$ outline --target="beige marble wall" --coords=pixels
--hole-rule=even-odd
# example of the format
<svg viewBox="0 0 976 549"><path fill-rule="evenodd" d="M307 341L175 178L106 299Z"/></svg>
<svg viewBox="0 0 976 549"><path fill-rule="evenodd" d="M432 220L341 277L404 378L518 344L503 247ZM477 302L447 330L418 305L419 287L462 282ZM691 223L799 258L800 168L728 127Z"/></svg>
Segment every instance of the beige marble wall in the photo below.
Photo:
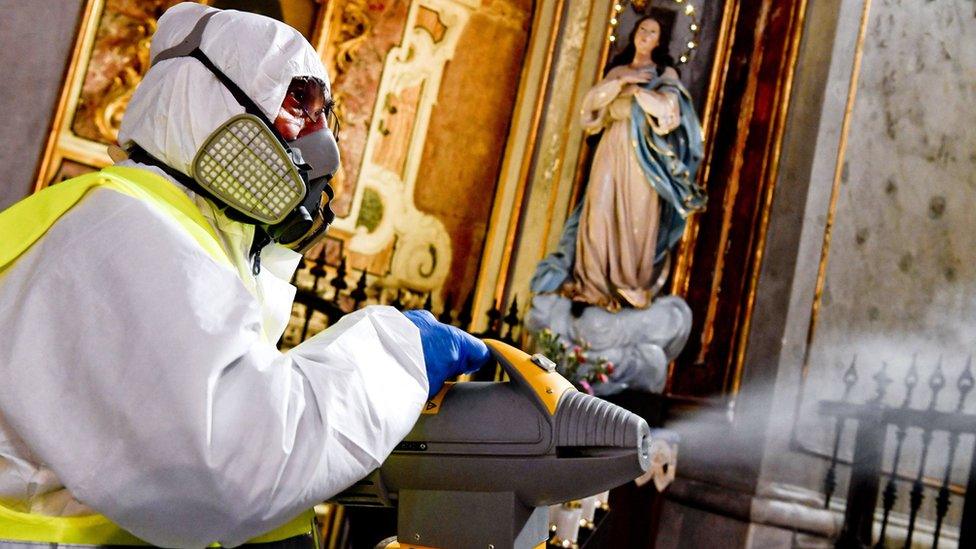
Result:
<svg viewBox="0 0 976 549"><path fill-rule="evenodd" d="M827 220L863 0L836 1L836 38L815 32L805 37L787 138L757 305L758 324L767 316L782 324L777 333L754 332L750 338L750 366L767 361L776 375L758 376L752 390L768 394L772 420L767 423L761 481L791 483L821 490L827 462L796 451L788 444L792 429L805 449L829 454L835 424L818 416L814 407L819 399L838 399L843 392L842 375L856 354L859 380L850 398L861 402L875 394L874 375L885 362L893 382L888 388L885 402L898 406L907 395L903 379L916 352L920 379L909 405L924 409L932 400L927 381L942 356L947 383L935 407L948 411L958 403L955 382L976 344L976 214L976 109L976 21L970 1L872 0L861 68L850 116L850 131L838 189L822 299L805 376L803 369L820 257ZM914 476L921 459L921 432L911 430L898 468L903 475ZM940 478L948 455L945 434L938 434L927 460L926 474ZM963 439L952 475L956 482L964 482L972 450L971 439ZM782 292L781 311L763 308L763 293ZM922 517L934 517L934 491L927 489ZM818 77L825 79L822 98L808 93ZM957 523L962 500L953 498L949 520ZM908 487L900 483L898 510L905 510ZM851 458L851 436L844 437L840 457ZM839 468L840 496L846 489L847 468ZM890 466L894 436L891 432L885 464ZM766 359L759 351L774 346L778 354ZM791 230L784 219L803 219L802 225ZM964 410L976 413L976 398L971 398ZM816 17L821 3L811 4L811 17Z"/></svg>
<svg viewBox="0 0 976 549"><path fill-rule="evenodd" d="M958 373L976 345L976 165L976 27L972 3L965 0L930 2L904 0L873 3L839 194L820 319L813 351L813 366L832 368L858 354L867 372L888 360L894 372L906 370L912 354L919 353L919 367L930 372L941 354L948 374ZM925 392L916 391L916 405L927 404Z"/></svg>
<svg viewBox="0 0 976 549"><path fill-rule="evenodd" d="M958 402L954 384L976 346L976 180L976 44L976 23L971 2L960 0L929 3L918 0L894 0L872 4L847 149L842 169L820 315L810 356L810 375L804 395L808 400L840 397L842 372L856 356L861 380L854 390L854 400L872 397L875 385L871 377L886 362L892 383L885 402L898 405L905 400L906 389L902 382L916 353L921 380L908 404L923 409L932 401L927 381L941 359L948 384L935 405L942 410L952 410ZM903 470L909 474L917 467L919 452L907 452ZM940 473L945 453L930 460L932 475ZM812 431L810 443L823 446L823 435ZM976 397L964 409L976 412Z"/></svg>

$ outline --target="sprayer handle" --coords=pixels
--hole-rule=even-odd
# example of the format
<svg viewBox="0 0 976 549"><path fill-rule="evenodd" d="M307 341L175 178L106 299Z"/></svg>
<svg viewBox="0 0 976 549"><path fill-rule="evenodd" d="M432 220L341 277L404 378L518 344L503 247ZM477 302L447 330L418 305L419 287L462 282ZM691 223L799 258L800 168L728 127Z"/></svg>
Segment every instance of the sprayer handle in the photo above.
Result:
<svg viewBox="0 0 976 549"><path fill-rule="evenodd" d="M550 416L555 415L560 397L567 391L576 389L572 384L556 371L555 364L542 354L530 355L519 349L497 340L487 339L484 341L495 358L515 386L534 397L535 402Z"/></svg>

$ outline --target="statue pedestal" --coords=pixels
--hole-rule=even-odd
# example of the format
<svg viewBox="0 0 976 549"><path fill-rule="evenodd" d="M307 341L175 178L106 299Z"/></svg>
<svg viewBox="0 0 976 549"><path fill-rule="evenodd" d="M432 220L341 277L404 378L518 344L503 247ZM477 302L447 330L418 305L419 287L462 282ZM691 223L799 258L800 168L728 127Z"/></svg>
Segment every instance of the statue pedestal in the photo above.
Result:
<svg viewBox="0 0 976 549"><path fill-rule="evenodd" d="M561 340L571 345L589 345L588 354L593 357L601 357L613 363L615 368L609 382L593 386L595 394L601 396L616 393L626 389L659 393L663 390L666 381L668 363L678 355L687 340L691 327L691 311L683 299L676 296L667 296L656 299L648 309L624 309L614 314L598 307L588 307L577 317L572 314L570 300L557 294L541 294L534 297L525 325L532 331L547 329L560 336Z"/></svg>

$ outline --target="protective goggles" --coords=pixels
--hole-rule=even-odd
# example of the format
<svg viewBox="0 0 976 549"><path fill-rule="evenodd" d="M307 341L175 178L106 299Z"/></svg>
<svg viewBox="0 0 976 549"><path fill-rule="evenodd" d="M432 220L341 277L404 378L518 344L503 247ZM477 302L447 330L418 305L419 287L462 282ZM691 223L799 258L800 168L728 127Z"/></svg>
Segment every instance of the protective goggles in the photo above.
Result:
<svg viewBox="0 0 976 549"><path fill-rule="evenodd" d="M321 79L314 77L303 76L293 78L292 83L289 87L283 107L301 113L312 125L321 123L330 130L337 143L340 138L340 122L333 108L333 101L326 99L326 85Z"/></svg>
<svg viewBox="0 0 976 549"><path fill-rule="evenodd" d="M158 54L152 64L179 57L192 57L205 66L223 85L244 109L246 113L231 118L212 133L198 150L190 166L191 182L179 179L193 190L228 207L227 214L232 218L261 227L271 240L298 250L307 250L325 231L335 216L323 199L331 200L333 194L328 182L339 166L339 153L334 132L338 130L338 122L325 99L324 83L314 78L300 78L290 86L284 105L294 104L313 123L324 122L321 129L287 142L274 125L254 102L201 51L200 46L203 33L209 20L217 11L204 15L181 43Z"/></svg>

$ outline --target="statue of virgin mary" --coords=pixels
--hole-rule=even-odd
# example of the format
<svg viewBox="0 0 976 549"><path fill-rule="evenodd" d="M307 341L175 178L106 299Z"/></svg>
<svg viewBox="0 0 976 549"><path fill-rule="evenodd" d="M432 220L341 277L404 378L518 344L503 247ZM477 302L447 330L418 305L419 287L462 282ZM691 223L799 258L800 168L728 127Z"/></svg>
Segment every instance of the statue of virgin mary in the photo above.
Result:
<svg viewBox="0 0 976 549"><path fill-rule="evenodd" d="M572 300L617 312L621 307L648 308L657 290L653 280L669 251L682 236L687 215L704 208L705 196L694 180L702 155L701 129L689 95L681 83L666 48L659 45L661 26L654 18L644 17L636 23L627 46L610 64L607 75L584 96L582 111L582 128L590 134L603 132L594 156L584 199L567 221L559 251L541 263L531 284L534 293L559 291Z"/></svg>
<svg viewBox="0 0 976 549"><path fill-rule="evenodd" d="M567 219L558 250L540 263L532 279L533 305L529 320L530 328L548 328L569 340L586 343L592 350L617 363L618 378L628 375L618 360L633 363L629 381L614 380L620 385L655 390L662 388L667 364L681 351L690 331L691 312L679 296L655 297L666 279L668 253L681 238L688 214L704 209L705 195L694 180L702 155L702 132L691 99L681 82L665 45L660 44L661 26L652 16L637 20L626 48L610 62L606 76L584 96L581 119L584 132L602 134L592 162L584 198Z"/></svg>

